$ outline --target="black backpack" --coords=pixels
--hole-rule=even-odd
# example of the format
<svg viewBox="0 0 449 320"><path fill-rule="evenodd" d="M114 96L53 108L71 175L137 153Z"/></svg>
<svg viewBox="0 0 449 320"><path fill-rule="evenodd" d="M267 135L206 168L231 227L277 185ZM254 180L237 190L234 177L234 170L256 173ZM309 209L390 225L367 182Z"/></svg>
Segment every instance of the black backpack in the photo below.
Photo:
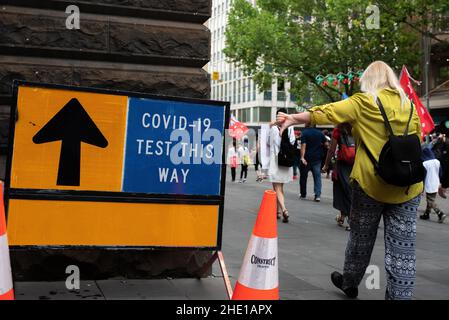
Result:
<svg viewBox="0 0 449 320"><path fill-rule="evenodd" d="M278 164L279 166L288 167L292 167L294 164L295 156L295 152L297 152L295 145L292 145L289 138L288 129L287 129L283 131L281 139L280 149L278 155Z"/></svg>
<svg viewBox="0 0 449 320"><path fill-rule="evenodd" d="M409 126L412 118L414 106L411 104L410 114L405 131L403 135L395 136L381 101L377 98L377 102L383 118L385 126L389 135L388 140L382 148L378 162L365 145L365 149L370 159L374 165L375 171L383 180L389 184L397 186L405 187L409 187L414 184L423 181L425 177L425 169L421 158L422 151L419 137L416 134L408 135ZM405 192L408 193L408 188Z"/></svg>

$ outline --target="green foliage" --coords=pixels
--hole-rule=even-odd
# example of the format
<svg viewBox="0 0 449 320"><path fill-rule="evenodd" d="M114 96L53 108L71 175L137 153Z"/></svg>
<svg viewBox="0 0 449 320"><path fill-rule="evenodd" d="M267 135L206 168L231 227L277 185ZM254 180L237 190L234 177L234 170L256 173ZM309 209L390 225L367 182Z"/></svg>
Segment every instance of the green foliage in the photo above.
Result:
<svg viewBox="0 0 449 320"><path fill-rule="evenodd" d="M292 83L292 92L300 97L310 94L315 102L319 101L340 100L340 92L335 87L324 88L315 84L315 75L363 70L372 61L383 60L398 71L405 64L415 76L419 76L421 30L432 21L427 12L448 12L448 0L425 1L421 0L378 1L373 3L380 8L380 27L376 29L368 29L365 24L371 13L365 9L372 3L368 0L258 0L256 8L245 0L235 0L230 13L226 33L227 40L225 53L229 61L243 67L245 74L251 74L261 90L267 89L276 77L283 77ZM308 22L307 17L313 17L313 23ZM350 93L358 88L349 88Z"/></svg>

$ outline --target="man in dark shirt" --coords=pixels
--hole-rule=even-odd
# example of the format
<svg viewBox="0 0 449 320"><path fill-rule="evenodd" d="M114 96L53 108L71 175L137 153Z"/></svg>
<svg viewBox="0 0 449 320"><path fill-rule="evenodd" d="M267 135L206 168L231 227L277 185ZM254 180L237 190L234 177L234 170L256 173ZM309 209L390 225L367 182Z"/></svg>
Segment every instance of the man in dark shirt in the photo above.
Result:
<svg viewBox="0 0 449 320"><path fill-rule="evenodd" d="M445 134L441 134L433 148L433 150L437 158L440 162L442 173L441 182L441 186L439 192L440 196L446 199L446 190L449 186L449 140Z"/></svg>
<svg viewBox="0 0 449 320"><path fill-rule="evenodd" d="M315 195L314 200L319 203L320 199L322 186L321 175L322 150L323 146L327 141L323 133L318 129L311 127L307 127L302 131L301 140L301 148L300 171L300 199L305 199L307 195L307 186L308 172L312 171L314 182L314 191Z"/></svg>

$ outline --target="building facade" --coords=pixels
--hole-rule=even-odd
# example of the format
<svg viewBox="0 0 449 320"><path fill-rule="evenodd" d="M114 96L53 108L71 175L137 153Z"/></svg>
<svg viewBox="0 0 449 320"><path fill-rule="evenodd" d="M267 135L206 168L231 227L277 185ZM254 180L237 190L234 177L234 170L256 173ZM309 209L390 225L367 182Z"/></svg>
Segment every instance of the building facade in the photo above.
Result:
<svg viewBox="0 0 449 320"><path fill-rule="evenodd" d="M240 67L227 62L223 51L226 45L226 39L225 34L229 13L232 6L232 0L212 0L212 12L211 19L206 23L211 33L211 58L208 69L211 75L211 98L215 100L228 101L231 103L231 111L238 120L243 122L247 125L257 127L264 123L268 123L275 118L276 110L283 107L290 108L295 111L295 97L289 93L289 84L280 79L273 82L270 90L260 92L258 89L251 76L245 75ZM254 5L256 1L250 0Z"/></svg>

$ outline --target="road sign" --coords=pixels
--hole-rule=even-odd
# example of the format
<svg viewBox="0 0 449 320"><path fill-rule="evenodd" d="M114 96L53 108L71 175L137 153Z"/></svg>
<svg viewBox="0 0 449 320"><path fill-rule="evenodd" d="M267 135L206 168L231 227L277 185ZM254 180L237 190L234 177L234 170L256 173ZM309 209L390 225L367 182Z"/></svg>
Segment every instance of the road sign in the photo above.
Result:
<svg viewBox="0 0 449 320"><path fill-rule="evenodd" d="M18 82L16 86L17 105L12 114L17 110L18 120L11 123L10 146L7 169L6 188L10 246L41 246L154 247L189 247L213 249L220 249L224 193L224 176L225 172L223 139L229 112L229 104L224 102L205 101L85 88Z"/></svg>
<svg viewBox="0 0 449 320"><path fill-rule="evenodd" d="M81 142L103 148L107 148L108 142L92 120L78 100L73 98L40 130L39 130L33 138L35 144L47 143L57 141L61 141L61 151L59 160L57 185L80 186L80 170Z"/></svg>
<svg viewBox="0 0 449 320"><path fill-rule="evenodd" d="M222 134L224 125L224 110L220 108L212 108L206 105L182 102L133 98L129 99L128 115L128 126L126 144L123 192L134 192L200 195L220 195Z"/></svg>

